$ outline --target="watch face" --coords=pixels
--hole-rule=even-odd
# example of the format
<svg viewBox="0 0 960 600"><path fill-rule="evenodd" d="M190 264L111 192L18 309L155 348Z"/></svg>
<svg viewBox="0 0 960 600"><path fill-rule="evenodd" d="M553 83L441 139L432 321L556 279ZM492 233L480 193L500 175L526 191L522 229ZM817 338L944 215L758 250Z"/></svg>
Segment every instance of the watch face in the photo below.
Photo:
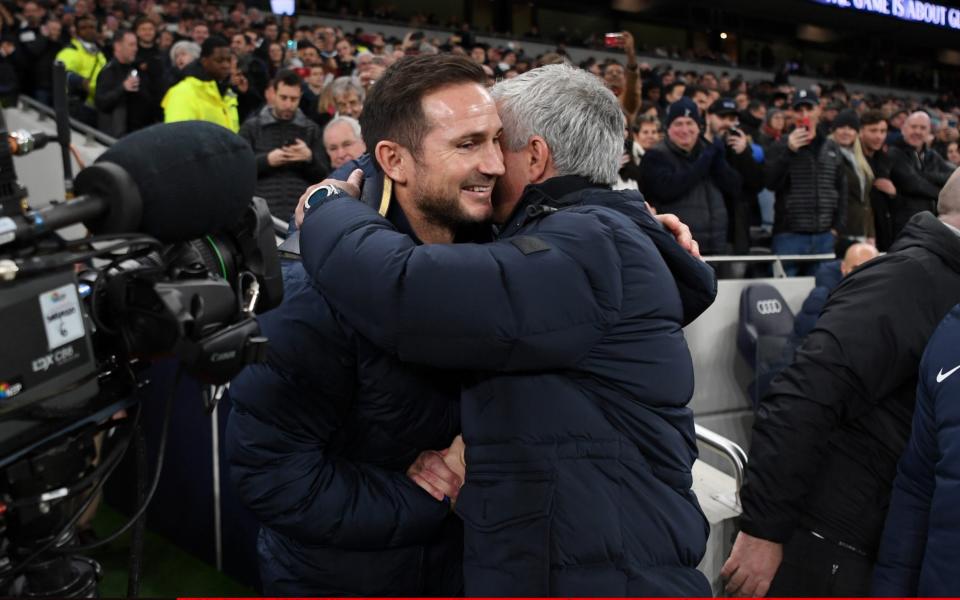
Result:
<svg viewBox="0 0 960 600"><path fill-rule="evenodd" d="M338 193L339 189L332 185L324 185L314 191L305 203L305 209L308 210L313 206L321 202L330 196Z"/></svg>

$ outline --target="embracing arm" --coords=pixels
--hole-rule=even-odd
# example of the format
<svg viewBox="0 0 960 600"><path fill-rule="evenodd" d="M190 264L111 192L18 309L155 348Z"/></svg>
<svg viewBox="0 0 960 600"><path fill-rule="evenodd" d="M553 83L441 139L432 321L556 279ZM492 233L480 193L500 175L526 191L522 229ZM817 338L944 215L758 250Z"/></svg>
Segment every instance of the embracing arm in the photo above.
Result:
<svg viewBox="0 0 960 600"><path fill-rule="evenodd" d="M543 218L537 237L521 236L489 244L417 245L369 207L349 199L335 199L312 209L304 222L301 248L306 269L331 304L366 337L403 360L444 367L501 370L539 369L572 366L593 346L619 312L622 289L618 255L610 229L593 215L560 213ZM556 241L561 236L568 245L571 234L578 238L577 248L591 248L589 253L568 254Z"/></svg>

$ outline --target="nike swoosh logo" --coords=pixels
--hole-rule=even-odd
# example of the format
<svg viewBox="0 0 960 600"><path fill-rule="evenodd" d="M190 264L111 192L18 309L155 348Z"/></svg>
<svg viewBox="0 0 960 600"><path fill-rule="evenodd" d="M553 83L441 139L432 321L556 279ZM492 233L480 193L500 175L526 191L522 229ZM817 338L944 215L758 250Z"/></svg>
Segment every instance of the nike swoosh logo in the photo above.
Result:
<svg viewBox="0 0 960 600"><path fill-rule="evenodd" d="M943 372L942 367L936 378L937 383L941 383L949 377L956 371L960 370L960 365L945 373Z"/></svg>

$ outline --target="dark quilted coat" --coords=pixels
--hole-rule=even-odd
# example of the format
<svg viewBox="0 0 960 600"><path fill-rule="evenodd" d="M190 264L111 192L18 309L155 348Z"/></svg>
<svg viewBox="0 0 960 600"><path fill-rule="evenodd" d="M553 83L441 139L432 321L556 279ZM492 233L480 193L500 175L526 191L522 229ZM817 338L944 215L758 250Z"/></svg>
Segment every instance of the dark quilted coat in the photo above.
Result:
<svg viewBox="0 0 960 600"><path fill-rule="evenodd" d="M228 421L227 450L233 480L243 502L255 513L262 525L257 548L265 594L275 596L397 596L458 595L462 587L460 560L462 545L461 525L446 502L439 502L411 482L404 472L422 450L446 448L459 430L459 376L403 365L367 342L336 314L309 281L299 261L287 261L284 266L284 303L258 318L269 343L267 363L248 367L230 386L234 407Z"/></svg>
<svg viewBox="0 0 960 600"><path fill-rule="evenodd" d="M465 522L464 581L467 595L668 596L709 595L709 584L695 568L704 553L708 527L692 490L691 467L697 455L692 414L687 405L693 390L693 367L681 327L699 315L713 300L717 286L711 269L685 253L648 213L638 194L595 187L577 177L558 177L527 189L519 207L493 244L417 245L364 204L346 199L329 200L307 214L301 244L306 268L327 297L367 337L404 361L475 371L462 388L462 420L468 473L455 509Z"/></svg>
<svg viewBox="0 0 960 600"><path fill-rule="evenodd" d="M931 337L921 363L911 438L900 461L874 575L873 594L879 596L955 597L960 593L960 571L957 567L957 551L960 546L960 440L960 372L957 368L960 364L960 305L956 305Z"/></svg>

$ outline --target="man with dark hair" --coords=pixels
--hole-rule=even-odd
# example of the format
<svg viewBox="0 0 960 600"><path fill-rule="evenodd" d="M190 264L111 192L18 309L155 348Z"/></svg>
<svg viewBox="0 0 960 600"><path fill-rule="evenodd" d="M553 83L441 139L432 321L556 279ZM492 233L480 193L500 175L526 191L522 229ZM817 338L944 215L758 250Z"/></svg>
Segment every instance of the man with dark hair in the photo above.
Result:
<svg viewBox="0 0 960 600"><path fill-rule="evenodd" d="M101 72L98 78L95 96L95 103L99 113L99 129L116 138L160 121L160 105L161 73L152 69L139 70L136 60L138 47L135 33L128 30L120 30L114 34L113 58Z"/></svg>
<svg viewBox="0 0 960 600"><path fill-rule="evenodd" d="M662 88L662 98L660 104L664 109L680 99L684 94L686 90L686 84L682 81L674 81L668 84L664 84Z"/></svg>
<svg viewBox="0 0 960 600"><path fill-rule="evenodd" d="M96 111L94 106L97 78L107 61L97 44L97 22L93 16L85 16L77 19L75 26L76 36L71 43L57 54L55 60L64 63L67 73L67 82L70 93L70 116L92 126L96 126Z"/></svg>
<svg viewBox="0 0 960 600"><path fill-rule="evenodd" d="M23 18L16 33L17 39L17 53L23 57L22 64L17 65L20 75L20 91L27 94L48 105L52 105L52 69L54 58L63 46L60 37L59 22L52 26L47 21L47 8L37 0L28 0L22 7Z"/></svg>
<svg viewBox="0 0 960 600"><path fill-rule="evenodd" d="M865 157L875 176L873 186L870 192L871 205L875 220L876 240L878 250L885 253L893 241L892 205L897 194L897 190L890 178L891 162L887 153L884 149L888 126L882 111L872 109L864 112L861 116L860 142Z"/></svg>
<svg viewBox="0 0 960 600"><path fill-rule="evenodd" d="M691 99L697 107L701 126L703 126L703 118L705 117L707 110L711 103L710 98L709 91L705 88L699 85L693 84L688 84L684 91L683 96Z"/></svg>
<svg viewBox="0 0 960 600"><path fill-rule="evenodd" d="M250 145L256 155L257 165L257 177L256 194L266 199L273 215L285 221L289 220L304 188L326 177L328 169L324 159L324 152L321 133L317 125L307 118L298 107L301 97L302 78L292 70L283 70L271 83L274 93L270 103L244 122L239 132Z"/></svg>
<svg viewBox="0 0 960 600"><path fill-rule="evenodd" d="M161 103L164 111L164 122L172 122L190 120L201 120L218 124L235 132L240 128L237 96L229 86L233 58L228 40L216 35L206 39L201 47L201 59L191 62L184 70L184 78L168 90Z"/></svg>
<svg viewBox="0 0 960 600"><path fill-rule="evenodd" d="M462 525L449 509L462 481L444 464L444 452L460 431L459 374L406 365L374 346L329 304L307 277L292 245L284 244L284 304L259 318L261 329L271 340L266 362L247 368L230 386L234 407L228 422L227 449L233 479L241 498L262 523L257 546L264 594L282 596L456 596L462 593ZM392 224L426 242L472 238L470 225L490 218L492 181L504 171L498 143L500 123L485 87L485 73L467 58L444 55L409 58L392 66L375 86L369 112L364 110L364 137L372 149L382 142L395 150L384 155L384 162L419 173L415 157L430 169L427 175L393 184L380 175L381 163L363 162L371 178L364 191ZM428 137L447 141L443 155L419 153ZM412 192L438 201L422 211L411 204ZM295 93L295 86L280 82L279 89Z"/></svg>

